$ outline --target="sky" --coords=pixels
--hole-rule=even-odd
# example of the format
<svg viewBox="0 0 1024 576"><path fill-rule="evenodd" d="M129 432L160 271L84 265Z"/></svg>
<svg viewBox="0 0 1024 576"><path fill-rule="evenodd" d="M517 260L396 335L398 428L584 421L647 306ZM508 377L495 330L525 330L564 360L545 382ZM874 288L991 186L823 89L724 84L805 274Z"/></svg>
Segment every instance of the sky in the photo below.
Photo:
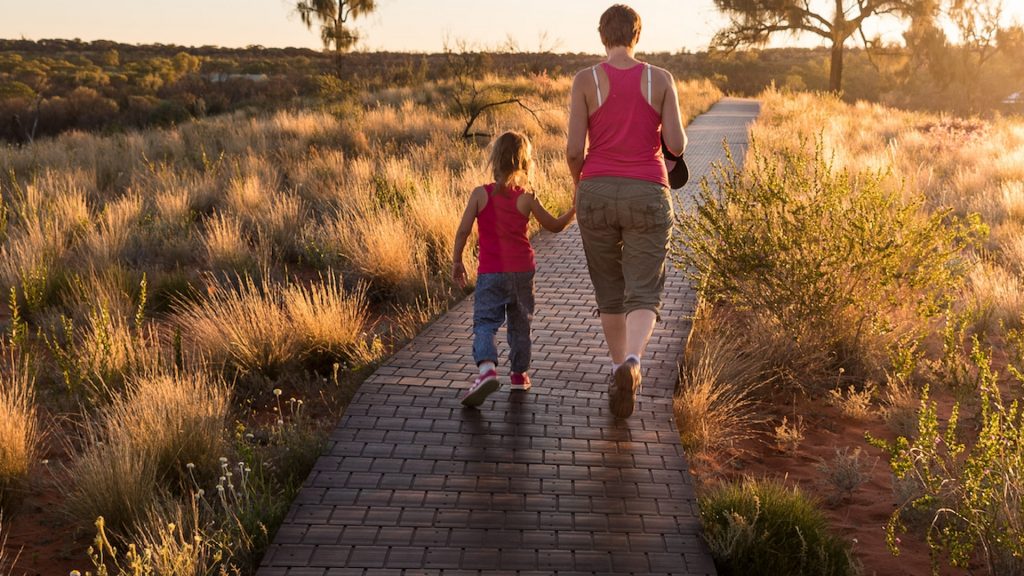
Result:
<svg viewBox="0 0 1024 576"><path fill-rule="evenodd" d="M248 46L321 48L318 30L308 30L294 12L294 0L55 0L29 2L0 0L0 38L78 38L84 40L104 39L131 44L161 43L188 46L214 45L228 47ZM603 52L596 29L600 14L613 0L598 2L591 0L377 0L378 9L372 14L354 22L363 39L357 49L375 51L437 52L460 43L471 49L495 49L513 44L518 50L599 53ZM727 20L717 11L712 0L626 0L641 16L644 26L638 50L642 52L705 50L716 31L725 26ZM1011 16L1024 21L1024 0L1003 0ZM812 46L821 44L817 39L794 40L781 36L772 45L793 44Z"/></svg>

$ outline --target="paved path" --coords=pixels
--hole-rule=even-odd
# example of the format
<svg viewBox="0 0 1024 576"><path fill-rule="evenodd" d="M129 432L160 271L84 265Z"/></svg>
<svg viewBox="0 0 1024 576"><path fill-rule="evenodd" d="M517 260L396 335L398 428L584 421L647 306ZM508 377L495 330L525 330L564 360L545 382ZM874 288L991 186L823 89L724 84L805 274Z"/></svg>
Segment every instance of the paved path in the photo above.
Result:
<svg viewBox="0 0 1024 576"><path fill-rule="evenodd" d="M526 393L498 390L477 410L461 409L459 399L473 370L471 355L472 298L460 303L381 367L361 387L332 436L327 452L319 459L264 558L258 576L291 576L519 574L523 575L644 574L710 575L716 571L701 536L695 495L672 414L677 367L690 326L694 295L678 271L669 275L662 321L655 331L644 360L644 394L632 418L618 422L609 413L605 374L609 369L576 226L560 235L542 234L535 239L538 260L533 389ZM687 157L694 179L680 193L691 194L712 161L721 157L723 137L740 147L735 156L741 160L748 122L758 114L756 102L728 98L690 124Z"/></svg>

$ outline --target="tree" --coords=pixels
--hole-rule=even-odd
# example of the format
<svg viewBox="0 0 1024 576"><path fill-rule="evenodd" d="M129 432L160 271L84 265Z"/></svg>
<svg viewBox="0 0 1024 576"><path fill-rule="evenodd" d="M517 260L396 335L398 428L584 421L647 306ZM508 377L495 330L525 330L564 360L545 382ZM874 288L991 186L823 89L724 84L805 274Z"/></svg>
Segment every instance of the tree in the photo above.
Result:
<svg viewBox="0 0 1024 576"><path fill-rule="evenodd" d="M358 40L358 36L348 24L349 19L356 19L377 9L375 0L299 0L296 5L296 9L307 28L312 28L314 21L318 21L321 25L321 36L325 49L329 49L333 46L336 53L344 52L351 48Z"/></svg>
<svg viewBox="0 0 1024 576"><path fill-rule="evenodd" d="M449 101L452 111L464 119L465 123L461 137L466 138L490 138L492 134L481 132L474 132L473 127L477 120L490 110L509 105L516 105L529 112L539 124L540 120L535 110L513 91L508 91L498 84L481 80L493 65L487 53L470 51L464 41L457 42L457 50L452 50L446 41L444 46L446 62L446 71L451 79L443 91Z"/></svg>
<svg viewBox="0 0 1024 576"><path fill-rule="evenodd" d="M990 93L995 86L986 83L994 78L983 73L1001 51L1013 55L1014 27L1001 28L1005 8L1002 0L943 0L934 14L917 20L905 36L907 46L918 66L926 68L949 107L961 113L972 113L985 108L1002 99L1006 94ZM952 32L954 37L948 38L945 31Z"/></svg>
<svg viewBox="0 0 1024 576"><path fill-rule="evenodd" d="M857 33L868 44L863 28L864 21L876 16L889 15L904 17L915 17L934 12L936 0L715 0L716 6L731 19L729 26L716 34L712 44L729 49L733 49L744 46L764 44L773 35L780 32L788 32L792 34L809 33L819 36L829 43L831 51L829 89L834 92L841 92L842 82L844 44Z"/></svg>

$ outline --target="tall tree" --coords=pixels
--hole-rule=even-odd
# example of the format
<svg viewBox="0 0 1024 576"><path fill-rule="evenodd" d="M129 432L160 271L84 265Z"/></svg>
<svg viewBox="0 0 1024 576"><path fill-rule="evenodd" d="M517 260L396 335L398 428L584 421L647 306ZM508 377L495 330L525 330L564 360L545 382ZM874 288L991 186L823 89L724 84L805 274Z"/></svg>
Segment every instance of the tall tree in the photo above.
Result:
<svg viewBox="0 0 1024 576"><path fill-rule="evenodd" d="M792 34L809 33L819 36L830 44L831 55L829 89L834 92L840 92L842 85L844 44L858 32L866 44L867 38L863 28L864 22L870 18L885 15L913 17L934 11L934 0L715 0L716 6L731 19L729 26L716 34L713 44L729 49L766 43L771 36L781 32L787 32Z"/></svg>
<svg viewBox="0 0 1024 576"><path fill-rule="evenodd" d="M943 0L938 11L929 19L921 18L912 29L919 28L920 34L906 34L905 39L913 57L925 66L940 90L951 92L947 97L950 107L962 113L973 113L992 104L986 100L999 100L1006 94L989 94L990 86L985 86L983 71L1000 51L1013 55L1014 27L1003 28L1004 0ZM954 33L954 39L947 38L946 31Z"/></svg>
<svg viewBox="0 0 1024 576"><path fill-rule="evenodd" d="M296 10L300 15L302 21L311 30L315 21L321 24L321 36L325 49L329 49L333 47L336 53L344 52L351 48L358 40L358 36L348 23L350 19L355 19L370 13L376 9L376 0L299 0L296 5Z"/></svg>

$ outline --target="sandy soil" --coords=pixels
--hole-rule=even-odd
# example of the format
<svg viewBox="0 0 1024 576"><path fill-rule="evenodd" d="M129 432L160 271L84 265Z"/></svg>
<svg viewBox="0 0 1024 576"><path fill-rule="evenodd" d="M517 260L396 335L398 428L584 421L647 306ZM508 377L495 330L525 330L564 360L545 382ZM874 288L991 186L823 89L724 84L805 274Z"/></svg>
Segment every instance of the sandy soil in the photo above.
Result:
<svg viewBox="0 0 1024 576"><path fill-rule="evenodd" d="M714 459L696 458L691 460L691 470L699 486L727 479L740 479L745 476L783 478L789 483L799 485L805 492L819 498L835 532L854 541L854 553L863 564L865 576L931 576L931 565L923 534L906 533L900 536L900 555L893 556L886 545L884 527L896 505L890 468L881 450L871 446L865 440L865 431L874 436L891 440L895 436L878 413L866 419L855 419L843 415L839 408L830 405L823 399L798 401L770 416L774 428L785 414L791 422L794 414L803 415L804 438L795 451L781 452L773 440L763 437L746 441L731 452ZM836 450L861 448L861 461L867 463L870 478L846 498L830 504L829 499L835 492L819 468L822 461L831 462L835 459ZM967 576L969 571L944 568L939 572L944 576Z"/></svg>

